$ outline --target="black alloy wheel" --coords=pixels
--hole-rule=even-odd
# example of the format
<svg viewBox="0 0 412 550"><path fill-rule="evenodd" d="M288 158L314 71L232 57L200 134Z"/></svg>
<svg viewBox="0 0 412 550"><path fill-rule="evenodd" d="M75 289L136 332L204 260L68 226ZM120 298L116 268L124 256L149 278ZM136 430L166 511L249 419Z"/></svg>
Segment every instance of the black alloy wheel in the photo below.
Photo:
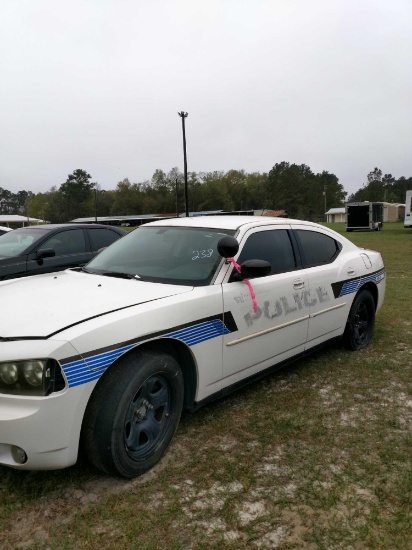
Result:
<svg viewBox="0 0 412 550"><path fill-rule="evenodd" d="M167 431L167 425L171 422L173 406L173 393L168 380L164 375L157 374L145 380L130 403L126 413L124 428L124 443L128 454L134 460L143 460L148 458L153 451L159 444L162 438Z"/></svg>
<svg viewBox="0 0 412 550"><path fill-rule="evenodd" d="M369 343L372 337L373 333L375 318L375 303L371 293L367 290L361 290L355 298L351 308L343 338L344 348L355 351L365 348Z"/></svg>

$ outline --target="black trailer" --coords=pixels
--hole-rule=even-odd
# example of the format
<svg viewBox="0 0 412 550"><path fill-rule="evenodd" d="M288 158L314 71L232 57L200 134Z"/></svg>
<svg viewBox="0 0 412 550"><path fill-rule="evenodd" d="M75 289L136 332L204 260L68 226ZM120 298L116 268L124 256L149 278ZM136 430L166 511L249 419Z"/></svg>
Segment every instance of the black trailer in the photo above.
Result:
<svg viewBox="0 0 412 550"><path fill-rule="evenodd" d="M346 204L346 231L348 232L356 230L378 231L383 228L383 203L377 202L355 202Z"/></svg>

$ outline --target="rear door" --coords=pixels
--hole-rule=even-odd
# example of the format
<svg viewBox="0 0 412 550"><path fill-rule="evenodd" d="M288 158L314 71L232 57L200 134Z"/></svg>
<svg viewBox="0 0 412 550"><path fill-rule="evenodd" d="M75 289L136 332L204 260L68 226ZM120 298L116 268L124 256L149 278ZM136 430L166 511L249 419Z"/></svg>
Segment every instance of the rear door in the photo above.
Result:
<svg viewBox="0 0 412 550"><path fill-rule="evenodd" d="M289 230L290 226L286 225L260 227L249 230L241 240L241 250L238 260L239 264L248 259L261 259L271 262L272 270L268 276L254 279L250 281L256 295L257 311L254 311L252 299L247 286L244 281L235 281L233 275L223 285L223 294L225 317L225 323L231 324L231 333L224 335L223 358L223 387L232 385L274 364L282 361L303 351L307 336L309 313L309 304L305 293L307 289L307 277L304 271L298 267L293 248Z"/></svg>
<svg viewBox="0 0 412 550"><path fill-rule="evenodd" d="M298 243L303 266L307 277L309 292L308 300L310 307L310 314L307 349L343 333L351 304L351 300L346 296L339 296L335 298L332 285L343 279L347 279L358 275L359 266L353 263L344 268L340 257L342 245L327 233L307 225L293 224L294 234Z"/></svg>

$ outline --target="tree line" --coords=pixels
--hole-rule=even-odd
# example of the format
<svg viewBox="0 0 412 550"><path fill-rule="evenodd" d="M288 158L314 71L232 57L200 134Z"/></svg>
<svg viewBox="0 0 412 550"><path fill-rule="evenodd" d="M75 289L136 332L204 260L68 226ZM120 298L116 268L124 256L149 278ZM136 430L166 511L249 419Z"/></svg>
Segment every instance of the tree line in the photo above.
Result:
<svg viewBox="0 0 412 550"><path fill-rule="evenodd" d="M367 180L360 189L348 197L348 202L362 201L381 202L405 203L406 197L406 191L412 189L412 177L407 178L403 176L397 179L390 174L383 174L381 169L375 167L367 176Z"/></svg>
<svg viewBox="0 0 412 550"><path fill-rule="evenodd" d="M291 217L310 220L323 220L326 208L343 206L347 194L335 175L326 171L315 173L305 164L300 165L281 162L274 165L268 173L248 172L241 170L202 172L188 172L189 211L225 210L225 211L258 209L285 210ZM128 178L119 181L114 190L102 190L97 182L93 182L90 174L82 169L75 169L59 187L54 186L48 192L35 194L29 191L20 191L15 194L0 187L0 214L19 214L41 219L54 223L63 223L80 217L152 214L172 214L185 212L184 193L184 177L177 167L167 172L157 168L150 180L132 184ZM350 201L377 201L404 202L406 190L412 188L412 178L401 177L397 180L389 174L384 175L376 168L367 175L367 183L349 197Z"/></svg>

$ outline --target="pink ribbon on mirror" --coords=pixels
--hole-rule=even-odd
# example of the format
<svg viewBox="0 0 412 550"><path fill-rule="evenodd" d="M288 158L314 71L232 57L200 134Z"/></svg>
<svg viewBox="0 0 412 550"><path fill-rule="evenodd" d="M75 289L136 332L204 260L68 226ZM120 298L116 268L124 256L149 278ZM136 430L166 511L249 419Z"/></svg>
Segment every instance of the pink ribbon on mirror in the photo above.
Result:
<svg viewBox="0 0 412 550"><path fill-rule="evenodd" d="M252 300L254 313L256 313L258 308L255 293L249 279L245 278L244 277L243 281L248 287L250 294ZM231 258L227 258L227 260L231 262L239 274L240 272L241 274L241 268L239 264L235 261L233 257Z"/></svg>

